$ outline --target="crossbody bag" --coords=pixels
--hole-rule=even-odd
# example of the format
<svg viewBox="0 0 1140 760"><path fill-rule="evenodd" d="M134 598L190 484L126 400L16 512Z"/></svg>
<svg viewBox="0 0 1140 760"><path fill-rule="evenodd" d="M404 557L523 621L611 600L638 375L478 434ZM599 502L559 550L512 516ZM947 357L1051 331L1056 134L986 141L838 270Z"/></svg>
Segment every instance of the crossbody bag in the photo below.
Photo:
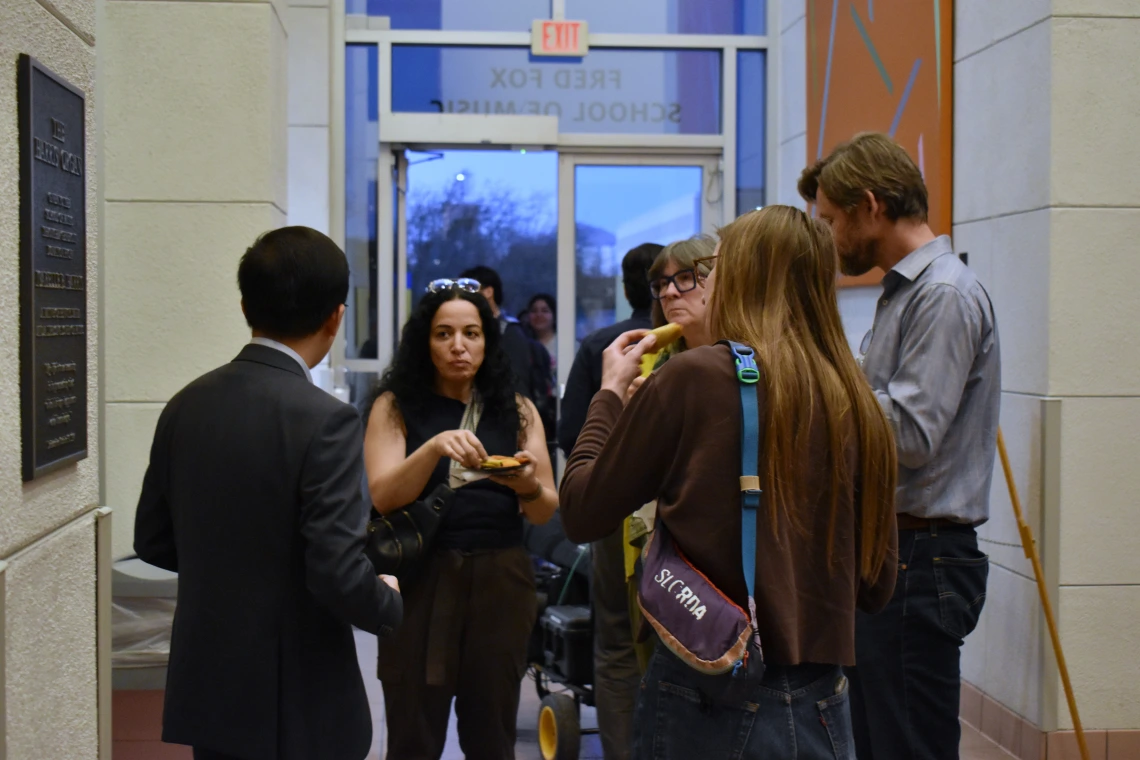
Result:
<svg viewBox="0 0 1140 760"><path fill-rule="evenodd" d="M455 497L455 489L465 484L463 465L451 460L448 469L448 481L438 485L425 497L407 506L371 520L368 526L365 554L371 561L376 572L394 576L404 585L414 580L422 569L434 538L449 512ZM466 407L460 426L462 430L476 431L483 411L483 404L477 393L473 395L471 401Z"/></svg>
<svg viewBox="0 0 1140 760"><path fill-rule="evenodd" d="M665 647L691 668L706 675L730 674L750 683L758 683L764 672L763 654L757 624L754 597L757 514L761 496L758 468L760 438L757 387L760 376L753 349L742 344L729 342L740 390L742 431L740 491L742 534L741 554L749 598L749 610L743 609L713 584L684 554L659 516L643 555L644 570L638 589L639 607Z"/></svg>

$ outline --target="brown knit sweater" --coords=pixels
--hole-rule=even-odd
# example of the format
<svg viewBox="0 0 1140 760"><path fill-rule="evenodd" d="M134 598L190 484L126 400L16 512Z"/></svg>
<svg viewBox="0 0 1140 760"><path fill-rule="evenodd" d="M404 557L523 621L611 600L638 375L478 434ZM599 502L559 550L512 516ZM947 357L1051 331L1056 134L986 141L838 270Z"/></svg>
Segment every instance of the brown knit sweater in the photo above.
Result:
<svg viewBox="0 0 1140 760"><path fill-rule="evenodd" d="M663 520L688 558L722 591L747 610L747 593L742 564L739 478L741 434L739 387L727 345L693 349L674 357L645 382L623 413L622 401L609 390L597 393L567 466L560 490L560 507L567 536L577 542L598 540L619 528L624 518L649 501L658 500L658 519ZM801 503L795 506L801 524L799 530L782 522L776 533L771 530L769 505L763 496L757 522L755 602L766 662L787 666L805 662L854 665L855 611L877 612L891 599L896 577L897 533L892 539L892 553L874 585L859 579L858 512L853 488L839 495L832 562L827 560L830 475L826 468L827 430L823 414L814 414L809 453L801 472L808 486ZM762 435L766 392L763 382L758 384ZM857 472L858 454L854 444L848 454L851 471ZM760 466L761 486L765 487L764 467Z"/></svg>

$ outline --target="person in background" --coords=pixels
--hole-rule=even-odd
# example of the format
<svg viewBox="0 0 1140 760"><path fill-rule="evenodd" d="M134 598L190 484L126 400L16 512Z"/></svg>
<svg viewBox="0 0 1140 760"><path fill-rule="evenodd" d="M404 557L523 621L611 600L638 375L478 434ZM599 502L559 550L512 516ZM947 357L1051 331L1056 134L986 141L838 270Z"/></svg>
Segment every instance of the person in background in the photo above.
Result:
<svg viewBox="0 0 1140 760"><path fill-rule="evenodd" d="M459 275L459 279L473 279L481 285L480 291L488 303L500 328L502 349L507 354L514 379L516 391L534 402L547 432L556 430L557 402L554 383L551 374L552 358L544 346L529 336L521 323L502 311L504 296L501 276L491 267L480 265L466 270Z"/></svg>
<svg viewBox="0 0 1140 760"><path fill-rule="evenodd" d="M857 755L862 760L957 760L959 752L960 647L976 625L984 603L989 558L979 550L975 527L988 519L1001 391L998 333L990 297L972 272L954 254L949 237L935 236L928 224L928 195L920 171L902 147L884 134L862 133L803 171L797 189L833 230L843 273L860 276L877 266L886 273L873 324L860 349L862 369L894 429L898 460L899 583L887 608L877 615L859 615L856 628L856 668L850 672Z"/></svg>
<svg viewBox="0 0 1140 760"><path fill-rule="evenodd" d="M526 670L527 643L535 622L537 599L532 561L523 546L523 521L545 524L558 507L542 423L532 402L514 391L496 319L474 281L435 280L405 326L395 357L376 389L366 432L365 457L374 509L385 515L424 497L444 482L455 489L454 501L430 548L422 575L405 589L406 615L404 627L379 650L378 670L385 696L389 760L439 758L444 748L453 697L462 752L472 760L513 760L520 684ZM520 472L463 483L461 476L491 455L514 455L519 451L531 462Z"/></svg>
<svg viewBox="0 0 1140 760"><path fill-rule="evenodd" d="M533 296L528 303L527 316L533 337L546 348L551 357L551 367L552 375L556 377L556 301L552 295L541 293Z"/></svg>
<svg viewBox="0 0 1140 760"><path fill-rule="evenodd" d="M141 560L179 574L177 612L173 625L163 719L163 741L192 745L195 760L362 760L371 748L372 720L356 654L352 626L384 637L401 623L403 607L395 579L376 576L363 551L369 510L360 488L363 472L361 423L358 412L312 384L309 373L328 352L340 328L349 286L349 269L344 253L325 235L306 227L287 227L263 234L243 255L238 270L241 306L254 337L232 362L192 382L169 401L159 418L137 509L133 547Z"/></svg>
<svg viewBox="0 0 1140 760"><path fill-rule="evenodd" d="M560 493L563 522L571 540L595 540L609 533L637 508L654 498L679 552L740 610L753 609L766 667L760 683L737 692L732 674L704 676L659 643L643 683L635 720L636 757L650 758L665 746L671 758L738 757L753 760L849 760L853 757L847 683L840 666L855 662L855 609L873 612L888 602L895 582L894 488L897 471L890 426L849 350L837 307L835 246L826 227L793 207L774 205L742 216L721 231L721 243L707 282L709 331L714 339L740 341L753 349L760 376L755 388L760 439L758 473L763 496L755 519L754 592L750 599L742 554L741 457L741 388L729 346L718 343L677 354L647 379L622 411L630 384L639 375L641 355L654 347L643 331L626 332L605 351L603 382L566 469Z"/></svg>
<svg viewBox="0 0 1140 760"><path fill-rule="evenodd" d="M558 387L557 367L556 324L556 303L554 297L548 294L543 293L534 295L530 300L525 316L531 337L546 349L550 358L550 380L552 397L558 394L553 390ZM556 417L557 401L553 398L550 407L550 413L543 419L548 438L547 444L549 454L553 462L557 455L557 424Z"/></svg>
<svg viewBox="0 0 1140 760"><path fill-rule="evenodd" d="M711 236L699 235L667 245L658 255L649 271L651 294L654 300L652 312L653 327L660 327L671 322L681 324L684 330L682 337L668 347L647 357L654 369L659 369L669 358L689 349L711 344L711 338L706 326L707 294L704 288L698 286L709 274L708 263L715 254L716 240ZM636 647L640 669L644 674L657 640L648 625L643 623L640 608L635 601L640 575L639 560L656 515L656 503L650 502L624 521L622 528L625 573L628 589L631 624L638 642ZM630 393L635 392L645 380L644 373L631 386Z"/></svg>
<svg viewBox="0 0 1140 760"><path fill-rule="evenodd" d="M631 622L623 549L623 531L616 529L592 544L591 596L595 628L594 647L595 665L594 686L598 709L599 730L606 760L624 760L631 757L633 713L641 677ZM632 310L631 318L592 333L584 339L571 367L563 400L558 436L559 445L567 457L572 452L592 399L601 387L603 351L623 332L651 327L650 308L653 302L647 273L663 247L653 243L645 243L629 251L622 260L624 295Z"/></svg>

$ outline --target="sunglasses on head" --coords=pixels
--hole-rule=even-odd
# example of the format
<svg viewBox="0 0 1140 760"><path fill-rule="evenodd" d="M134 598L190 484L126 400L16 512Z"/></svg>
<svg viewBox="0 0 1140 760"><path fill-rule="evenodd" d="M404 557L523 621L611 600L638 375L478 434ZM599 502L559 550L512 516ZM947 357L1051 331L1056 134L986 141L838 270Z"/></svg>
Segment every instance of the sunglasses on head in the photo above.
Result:
<svg viewBox="0 0 1140 760"><path fill-rule="evenodd" d="M452 289L456 289L472 293L478 292L482 289L480 283L476 280L468 278L451 279L447 278L441 278L429 282L425 289L428 293L436 293L445 290Z"/></svg>

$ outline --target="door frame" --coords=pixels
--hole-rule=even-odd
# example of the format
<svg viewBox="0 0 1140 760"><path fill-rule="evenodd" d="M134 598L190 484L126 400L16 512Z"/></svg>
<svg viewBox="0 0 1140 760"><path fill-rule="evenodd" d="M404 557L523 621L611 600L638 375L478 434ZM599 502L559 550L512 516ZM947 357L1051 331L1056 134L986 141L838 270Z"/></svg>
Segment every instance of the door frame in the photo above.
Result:
<svg viewBox="0 0 1140 760"><path fill-rule="evenodd" d="M576 286L576 168L580 166L697 166L702 168L702 190L701 233L711 234L730 219L726 201L724 161L719 152L659 154L644 151L636 152L612 150L604 152L559 152L558 190L557 323L564 326L557 335L558 398L562 395L575 353L577 315Z"/></svg>
<svg viewBox="0 0 1140 760"><path fill-rule="evenodd" d="M557 249L556 278L557 322L563 325L576 325L576 227L575 220L576 166L694 166L702 168L702 192L701 233L710 234L731 218L725 200L723 160L717 152L664 154L645 151L610 150L586 152L559 152L557 188ZM402 147L383 145L378 158L377 210L396 208L396 218L384 213L377 213L377 328L377 359L346 359L343 355L333 364L351 372L382 372L393 354L398 335L409 314L406 287L408 271L408 250L406 193L408 161ZM575 350L576 330L560 330L557 339L559 397L566 382Z"/></svg>
<svg viewBox="0 0 1140 760"><path fill-rule="evenodd" d="M635 34L590 34L590 49L718 50L721 54L721 134L714 135L593 134L559 133L556 116L393 113L391 106L391 57L393 45L508 47L530 47L530 35L525 32L484 32L389 29L386 17L345 16L343 0L331 0L330 131L330 236L343 247L345 242L345 50L347 45L375 45L378 50L378 99L380 143L377 172L377 243L378 359L346 359L344 326L330 354L335 385L345 386L345 371L382 372L392 354L398 332L409 312L404 297L384 306L384 292L392 292L389 278L394 272L402 295L407 274L407 224L396 224L389 211L395 207L402 220L406 215L407 162L394 152L402 148L516 149L520 146L559 151L558 283L559 323L575 325L574 272L573 167L582 164L704 165L703 190L706 197L712 175L720 179L720 217L702 213L702 226L708 231L736 216L737 52L765 50L766 82L766 185L769 202L773 202L780 173L777 119L781 96L779 51L780 1L767 0L767 35ZM565 383L574 346L574 330L562 330L558 340L560 386Z"/></svg>

